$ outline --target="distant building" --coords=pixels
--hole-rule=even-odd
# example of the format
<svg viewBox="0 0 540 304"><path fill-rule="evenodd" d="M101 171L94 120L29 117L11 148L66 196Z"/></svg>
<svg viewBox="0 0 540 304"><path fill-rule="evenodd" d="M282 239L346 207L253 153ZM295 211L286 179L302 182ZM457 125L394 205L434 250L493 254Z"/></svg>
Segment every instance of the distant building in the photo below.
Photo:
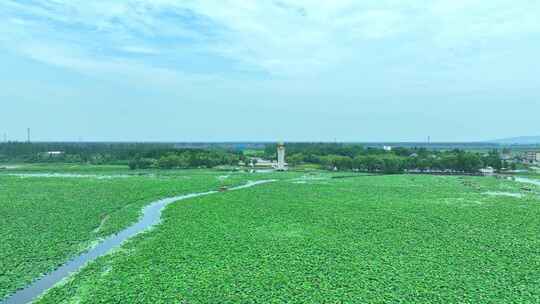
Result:
<svg viewBox="0 0 540 304"><path fill-rule="evenodd" d="M274 169L278 171L283 171L287 170L288 165L285 161L285 147L283 143L279 143L277 146L277 162L275 161L265 159L257 157L251 158L247 161L245 163L246 166L250 165L252 168L257 169L257 168L262 169L266 169L270 170Z"/></svg>
<svg viewBox="0 0 540 304"><path fill-rule="evenodd" d="M252 165L253 163L254 167L267 168L273 168L275 164L274 162L260 158L253 158L252 161Z"/></svg>
<svg viewBox="0 0 540 304"><path fill-rule="evenodd" d="M481 174L486 175L493 175L495 172L494 168L490 167L485 167L487 168L483 168L479 170Z"/></svg>
<svg viewBox="0 0 540 304"><path fill-rule="evenodd" d="M392 147L390 146L383 146L383 150L386 151L392 151Z"/></svg>
<svg viewBox="0 0 540 304"><path fill-rule="evenodd" d="M54 157L63 155L65 153L62 151L49 151L45 153L47 155L51 157Z"/></svg>
<svg viewBox="0 0 540 304"><path fill-rule="evenodd" d="M524 162L530 164L535 164L540 163L540 151L528 151L524 153Z"/></svg>
<svg viewBox="0 0 540 304"><path fill-rule="evenodd" d="M285 171L287 168L287 166L285 162L285 146L283 143L279 143L277 146L277 162L276 169L280 171Z"/></svg>

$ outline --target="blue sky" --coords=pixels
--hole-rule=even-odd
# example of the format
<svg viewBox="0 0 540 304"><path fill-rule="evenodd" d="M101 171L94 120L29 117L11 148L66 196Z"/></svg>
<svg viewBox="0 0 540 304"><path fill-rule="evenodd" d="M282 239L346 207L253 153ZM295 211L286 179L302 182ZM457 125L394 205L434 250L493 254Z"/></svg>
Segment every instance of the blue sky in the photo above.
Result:
<svg viewBox="0 0 540 304"><path fill-rule="evenodd" d="M221 0L217 1L143 0L94 1L70 0L2 0L0 9L0 133L7 133L10 139L24 140L26 127L31 127L34 140L210 141L263 140L316 141L422 141L429 135L436 141L467 141L526 135L539 135L540 101L540 2L531 0L419 0L415 1L365 0L310 1L306 0Z"/></svg>

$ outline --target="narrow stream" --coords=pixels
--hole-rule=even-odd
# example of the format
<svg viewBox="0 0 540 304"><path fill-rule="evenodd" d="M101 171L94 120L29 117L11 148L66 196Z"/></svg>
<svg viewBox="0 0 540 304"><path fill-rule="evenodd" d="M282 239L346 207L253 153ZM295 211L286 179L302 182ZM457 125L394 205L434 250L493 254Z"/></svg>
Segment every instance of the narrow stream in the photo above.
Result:
<svg viewBox="0 0 540 304"><path fill-rule="evenodd" d="M161 220L161 214L164 208L171 203L192 198L204 196L217 193L219 191L209 191L207 192L190 194L174 197L166 198L152 203L143 209L143 214L138 222L114 235L105 239L95 247L84 253L72 259L54 271L42 277L29 285L25 288L16 292L7 298L2 304L16 304L29 303L61 281L79 270L85 265L90 262L120 246L126 240L158 224ZM229 191L247 188L266 183L272 182L275 180L263 180L261 181L248 182L247 184L228 189Z"/></svg>

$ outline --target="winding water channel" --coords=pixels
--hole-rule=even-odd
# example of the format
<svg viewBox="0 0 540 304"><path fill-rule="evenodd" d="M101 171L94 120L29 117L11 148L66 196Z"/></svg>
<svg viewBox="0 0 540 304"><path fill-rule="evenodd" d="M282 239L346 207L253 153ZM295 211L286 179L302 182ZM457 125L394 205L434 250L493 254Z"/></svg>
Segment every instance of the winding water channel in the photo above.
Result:
<svg viewBox="0 0 540 304"><path fill-rule="evenodd" d="M138 222L114 235L110 236L88 251L80 255L73 258L63 265L54 271L42 277L29 285L25 288L16 292L0 304L16 304L29 303L41 295L61 281L82 268L88 263L104 255L121 246L124 241L158 224L161 220L161 215L164 208L171 203L192 198L204 196L217 193L219 191L209 191L207 192L190 194L167 198L151 203L143 209L143 214ZM228 189L230 191L243 189L266 183L273 182L274 180L251 181L246 184Z"/></svg>

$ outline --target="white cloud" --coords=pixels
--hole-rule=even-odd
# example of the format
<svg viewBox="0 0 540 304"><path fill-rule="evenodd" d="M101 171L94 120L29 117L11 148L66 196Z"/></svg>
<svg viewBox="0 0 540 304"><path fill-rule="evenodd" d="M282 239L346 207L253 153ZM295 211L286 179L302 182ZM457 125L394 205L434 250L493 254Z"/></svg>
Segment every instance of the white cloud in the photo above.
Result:
<svg viewBox="0 0 540 304"><path fill-rule="evenodd" d="M120 48L118 48L122 51L129 53L139 54L148 55L156 55L161 53L158 49L142 46L124 46Z"/></svg>
<svg viewBox="0 0 540 304"><path fill-rule="evenodd" d="M360 58L365 50L379 43L389 42L395 54L410 46L410 39L423 52L430 47L434 52L451 48L453 52L469 48L486 41L519 35L536 34L540 33L540 2L521 0L512 1L502 0L452 0L418 1L376 0L363 1L347 0L322 1L304 0L254 1L234 0L205 1L199 0L127 0L121 1L43 0L28 4L7 0L0 4L0 14L13 15L0 32L7 34L3 39L5 48L22 41L10 43L9 39L34 41L70 43L87 48L86 53L91 54L100 48L100 44L134 54L159 54L163 56L174 56L187 48L236 61L249 68L266 72L272 75L289 76L311 75L350 66L352 62L371 63L373 58ZM94 38L102 37L103 41L93 41L77 36L76 30L57 33L54 26L80 28L98 33ZM167 53L161 52L160 40L167 40ZM172 13L186 18L163 18L163 14ZM107 60L102 55L98 60Z"/></svg>
<svg viewBox="0 0 540 304"><path fill-rule="evenodd" d="M129 118L129 113L138 113L127 126L131 129L158 134L169 132L171 137L191 133L217 139L221 136L210 123L207 133L200 133L202 118L218 121L227 134L243 134L246 125L273 126L271 122L277 114L283 122L284 130L248 128L255 139L296 132L297 139L306 139L304 132L314 139L331 138L336 134L349 134L349 139L367 138L370 129L391 138L424 137L426 120L445 132L447 139L465 138L476 127L493 134L493 125L474 119L475 114L488 110L493 119L512 121L511 125L527 130L536 119L537 97L540 44L540 2L528 0L239 0L2 0L0 4L0 51L5 69L1 75L9 87L6 91L14 107L26 100L26 105L44 100L62 100L87 117L88 107L97 100L116 108L117 112L96 107L92 113L102 121L106 111L112 118L104 130L106 135L118 125L117 117ZM151 116L146 109L141 110L131 104L138 103L160 111L152 124L158 127L141 126L139 118ZM408 117L408 130L396 129L396 121ZM163 128L164 115L169 118L171 128ZM458 125L470 126L458 136ZM26 113L31 106L19 106L20 113ZM63 110L53 115L72 117ZM42 108L36 121L50 108ZM17 115L8 115L15 125ZM228 127L236 122L238 129ZM298 117L306 118L299 125ZM70 93L59 94L62 89Z"/></svg>

